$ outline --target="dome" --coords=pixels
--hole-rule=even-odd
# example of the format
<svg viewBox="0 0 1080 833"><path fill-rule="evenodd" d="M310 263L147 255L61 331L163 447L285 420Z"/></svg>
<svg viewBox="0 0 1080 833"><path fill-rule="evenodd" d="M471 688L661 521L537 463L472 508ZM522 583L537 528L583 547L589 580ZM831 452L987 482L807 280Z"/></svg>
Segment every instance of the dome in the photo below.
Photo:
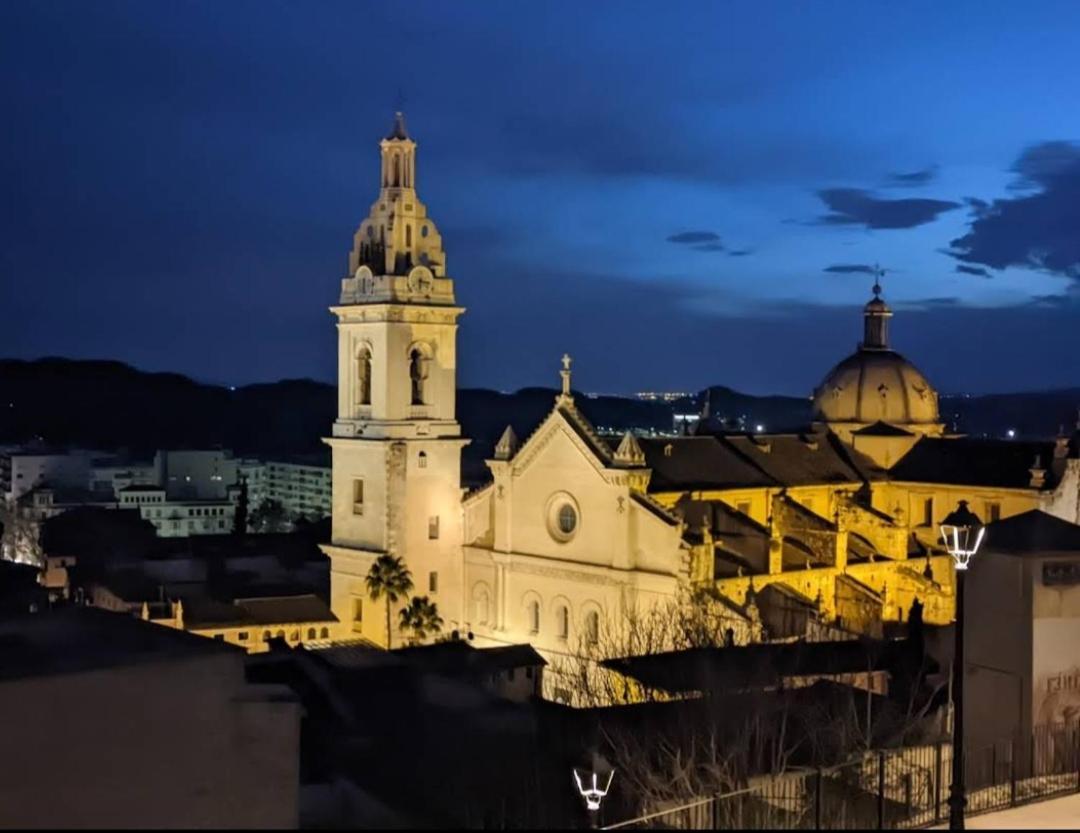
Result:
<svg viewBox="0 0 1080 833"><path fill-rule="evenodd" d="M937 394L923 374L900 354L892 350L861 348L833 368L814 393L814 419L829 423L855 423L869 425L879 421L902 427L924 426L928 429L940 423Z"/></svg>
<svg viewBox="0 0 1080 833"><path fill-rule="evenodd" d="M919 370L901 355L888 347L888 323L893 313L881 296L880 284L874 284L874 296L864 307L864 338L857 351L834 367L814 392L813 407L815 421L823 422L847 440L853 432L879 422L905 429L916 434L940 434L943 428L939 416L937 393Z"/></svg>

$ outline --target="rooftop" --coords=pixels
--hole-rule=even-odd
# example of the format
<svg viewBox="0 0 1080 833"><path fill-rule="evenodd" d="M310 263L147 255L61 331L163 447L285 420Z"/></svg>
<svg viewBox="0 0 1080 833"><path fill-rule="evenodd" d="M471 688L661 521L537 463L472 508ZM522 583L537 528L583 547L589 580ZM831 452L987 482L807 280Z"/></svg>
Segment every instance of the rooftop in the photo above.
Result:
<svg viewBox="0 0 1080 833"><path fill-rule="evenodd" d="M985 550L1014 554L1036 554L1048 552L1080 552L1080 525L1071 523L1039 510L1033 510L987 525L984 546Z"/></svg>
<svg viewBox="0 0 1080 833"><path fill-rule="evenodd" d="M105 668L179 660L225 653L243 654L243 649L146 622L133 617L89 608L70 607L34 614L30 614L0 621L0 681L59 674L81 673Z"/></svg>

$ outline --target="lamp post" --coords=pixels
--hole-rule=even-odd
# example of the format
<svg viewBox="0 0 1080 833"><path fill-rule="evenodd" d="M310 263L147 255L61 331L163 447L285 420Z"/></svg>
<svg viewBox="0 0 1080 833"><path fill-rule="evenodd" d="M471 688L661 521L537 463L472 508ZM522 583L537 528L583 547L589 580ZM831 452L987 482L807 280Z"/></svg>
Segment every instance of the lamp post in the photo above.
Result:
<svg viewBox="0 0 1080 833"><path fill-rule="evenodd" d="M580 796L584 799L589 816L590 826L595 829L599 827L599 813L602 801L608 794L614 775L614 769L610 769L608 773L605 786L601 789L598 784L602 776L594 770L591 774L591 782L587 779L583 781L575 767L573 774L576 786Z"/></svg>
<svg viewBox="0 0 1080 833"><path fill-rule="evenodd" d="M954 560L956 581L956 617L953 671L953 727L952 782L949 800L950 812L950 830L963 830L966 801L964 778L963 687L965 666L964 661L964 584L969 562L979 549L985 530L979 518L968 509L967 501L961 500L957 508L943 520L940 529L944 546Z"/></svg>

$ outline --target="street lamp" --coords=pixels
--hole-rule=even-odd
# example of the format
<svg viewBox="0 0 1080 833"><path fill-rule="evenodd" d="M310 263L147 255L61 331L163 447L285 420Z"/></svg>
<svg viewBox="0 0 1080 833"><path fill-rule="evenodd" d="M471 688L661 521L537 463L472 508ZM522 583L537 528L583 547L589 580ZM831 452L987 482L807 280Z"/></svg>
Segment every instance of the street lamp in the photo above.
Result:
<svg viewBox="0 0 1080 833"><path fill-rule="evenodd" d="M964 779L963 691L964 669L964 581L970 561L977 552L983 540L985 529L977 516L969 510L967 501L961 500L957 509L943 519L940 529L944 546L954 560L956 581L956 617L953 671L953 724L952 785L949 799L950 813L950 830L964 830L964 813L966 802Z"/></svg>
<svg viewBox="0 0 1080 833"><path fill-rule="evenodd" d="M606 797L611 785L614 775L614 768L608 772L605 786L601 789L599 785L601 775L594 770L591 774L591 785L587 779L584 783L576 768L572 772L579 795L584 799L589 814L590 827L595 828L599 826L598 816L602 801Z"/></svg>

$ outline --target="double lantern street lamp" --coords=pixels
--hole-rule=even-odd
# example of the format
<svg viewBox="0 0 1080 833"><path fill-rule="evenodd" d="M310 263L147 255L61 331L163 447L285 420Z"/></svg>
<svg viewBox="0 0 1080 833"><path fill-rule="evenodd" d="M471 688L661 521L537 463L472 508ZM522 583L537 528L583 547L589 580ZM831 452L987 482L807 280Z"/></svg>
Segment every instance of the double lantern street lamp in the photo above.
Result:
<svg viewBox="0 0 1080 833"><path fill-rule="evenodd" d="M943 519L940 529L944 546L954 560L956 581L956 616L953 670L953 725L952 782L949 800L950 812L950 830L964 830L964 813L966 802L964 779L963 690L964 674L964 584L969 563L977 552L983 540L985 529L978 517L969 510L967 501L961 500L957 509Z"/></svg>

